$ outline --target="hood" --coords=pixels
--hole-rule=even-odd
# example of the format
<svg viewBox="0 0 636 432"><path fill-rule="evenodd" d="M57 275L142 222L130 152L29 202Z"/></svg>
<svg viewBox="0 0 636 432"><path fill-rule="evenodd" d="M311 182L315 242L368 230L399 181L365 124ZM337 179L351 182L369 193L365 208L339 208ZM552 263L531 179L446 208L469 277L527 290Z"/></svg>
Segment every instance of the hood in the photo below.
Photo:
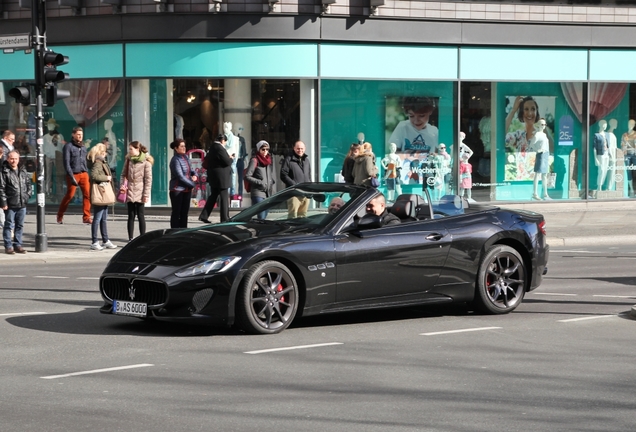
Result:
<svg viewBox="0 0 636 432"><path fill-rule="evenodd" d="M140 264L150 264L180 267L205 257L215 255L222 252L225 247L242 242L247 243L259 238L266 238L274 236L289 235L302 233L307 234L307 228L267 222L252 222L244 223L229 222L183 230L159 230L151 232L131 242L117 254L117 261Z"/></svg>

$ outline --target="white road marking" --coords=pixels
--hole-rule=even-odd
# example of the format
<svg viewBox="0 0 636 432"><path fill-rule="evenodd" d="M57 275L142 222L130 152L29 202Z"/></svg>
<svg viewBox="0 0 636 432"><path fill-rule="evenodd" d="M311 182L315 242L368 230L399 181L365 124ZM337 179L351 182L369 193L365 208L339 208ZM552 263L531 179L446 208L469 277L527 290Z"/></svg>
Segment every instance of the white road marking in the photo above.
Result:
<svg viewBox="0 0 636 432"><path fill-rule="evenodd" d="M268 349L253 351L243 352L246 354L257 354L273 352L291 350L311 348L337 345L341 345L344 343L336 342L331 342L333 343L328 343L308 345L294 346L290 347L278 348Z"/></svg>
<svg viewBox="0 0 636 432"><path fill-rule="evenodd" d="M0 275L0 278L22 278L27 277L24 275Z"/></svg>
<svg viewBox="0 0 636 432"><path fill-rule="evenodd" d="M55 279L67 279L70 277L58 276L33 276L34 278L38 278Z"/></svg>
<svg viewBox="0 0 636 432"><path fill-rule="evenodd" d="M615 317L615 315L603 315L599 316L594 316L575 318L562 320L558 320L558 322L562 322L564 323L568 322L572 322L588 320L603 318Z"/></svg>
<svg viewBox="0 0 636 432"><path fill-rule="evenodd" d="M473 328L457 330L442 331L438 332L421 333L420 335L430 336L435 335L452 334L456 333L469 332L480 331L489 330L500 329L503 327L485 327L481 328Z"/></svg>
<svg viewBox="0 0 636 432"><path fill-rule="evenodd" d="M629 296L611 295L593 295L593 297L597 297L616 298L621 298L632 299L636 299L636 296Z"/></svg>
<svg viewBox="0 0 636 432"><path fill-rule="evenodd" d="M35 315L48 314L45 312L27 312L23 313L12 313L0 314L0 316L18 316Z"/></svg>
<svg viewBox="0 0 636 432"><path fill-rule="evenodd" d="M97 277L78 277L75 279L80 280L98 280L101 278Z"/></svg>
<svg viewBox="0 0 636 432"><path fill-rule="evenodd" d="M117 367L100 369L85 371L71 373L59 375L47 376L41 377L39 378L46 379L54 379L68 377L106 372L124 370L138 368L155 366L153 364L136 364L138 365L133 365Z"/></svg>
<svg viewBox="0 0 636 432"><path fill-rule="evenodd" d="M577 296L577 294L558 293L550 293L538 292L534 292L531 294L537 295L556 296Z"/></svg>

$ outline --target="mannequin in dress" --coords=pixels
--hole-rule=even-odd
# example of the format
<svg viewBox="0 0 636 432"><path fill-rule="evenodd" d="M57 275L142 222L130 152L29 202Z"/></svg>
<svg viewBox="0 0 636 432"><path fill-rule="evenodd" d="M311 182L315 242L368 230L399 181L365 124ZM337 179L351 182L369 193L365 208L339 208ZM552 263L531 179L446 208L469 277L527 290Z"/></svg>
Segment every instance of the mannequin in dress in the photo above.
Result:
<svg viewBox="0 0 636 432"><path fill-rule="evenodd" d="M240 123L236 123L234 126L234 131L235 135L238 139L238 157L235 161L236 166L236 170L238 178L237 182L238 192L238 199L242 201L244 178L245 162L245 158L248 156L247 151L247 146L245 138L242 135L244 131L244 126Z"/></svg>
<svg viewBox="0 0 636 432"><path fill-rule="evenodd" d="M630 119L628 122L628 131L622 135L621 146L625 156L625 168L627 172L628 196L633 197L634 195L634 179L636 176L634 172L636 168L636 130L633 129L636 127L636 120Z"/></svg>
<svg viewBox="0 0 636 432"><path fill-rule="evenodd" d="M385 180L388 192L388 201L394 201L395 197L402 194L399 175L398 169L399 170L401 166L401 161L399 157L396 153L397 147L396 143L390 143L389 147L390 149L388 154L382 159L381 163L385 171Z"/></svg>
<svg viewBox="0 0 636 432"><path fill-rule="evenodd" d="M597 192L601 190L606 178L609 164L609 152L606 134L605 131L607 127L607 122L601 119L598 123L598 131L595 135L593 140L595 165L598 167L597 184ZM593 196L596 197L597 193Z"/></svg>
<svg viewBox="0 0 636 432"><path fill-rule="evenodd" d="M606 134L607 144L608 142L609 160L608 170L609 174L609 181L608 190L615 190L616 186L616 162L617 140L614 131L617 127L617 123L618 123L616 119L610 119L608 123L608 130Z"/></svg>
<svg viewBox="0 0 636 432"><path fill-rule="evenodd" d="M468 200L472 199L472 165L468 162L469 156L465 153L460 156L461 160L459 166L460 177L459 188L459 196L463 198L465 193Z"/></svg>
<svg viewBox="0 0 636 432"><path fill-rule="evenodd" d="M233 160L232 169L232 181L231 179L232 186L230 189L230 196L235 196L237 189L238 178L237 173L237 155L239 146L238 143L238 139L232 131L232 126L233 126L231 122L225 122L223 125L223 131L227 138L225 147L228 153Z"/></svg>
<svg viewBox="0 0 636 432"><path fill-rule="evenodd" d="M537 200L549 200L551 199L548 194L548 187L547 178L549 170L549 141L545 132L544 132L547 125L545 119L541 118L534 126L534 134L530 141L529 146L531 150L536 152L536 155L534 168L533 191L532 199ZM543 189L542 197L539 196L538 189L538 183L540 178L541 178Z"/></svg>

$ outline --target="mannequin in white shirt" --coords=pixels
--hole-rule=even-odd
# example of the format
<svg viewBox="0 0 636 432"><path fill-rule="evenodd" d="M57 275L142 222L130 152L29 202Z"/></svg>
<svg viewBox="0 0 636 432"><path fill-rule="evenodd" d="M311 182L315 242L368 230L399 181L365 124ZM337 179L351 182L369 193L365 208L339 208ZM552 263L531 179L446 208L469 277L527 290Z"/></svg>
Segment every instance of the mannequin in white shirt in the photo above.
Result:
<svg viewBox="0 0 636 432"><path fill-rule="evenodd" d="M610 160L607 138L605 131L607 127L607 122L604 120L600 120L598 124L598 131L594 137L594 158L595 164L598 168L597 181L597 188L595 196L596 198L598 190L602 190L602 186L604 185L609 165L609 158Z"/></svg>
<svg viewBox="0 0 636 432"><path fill-rule="evenodd" d="M395 197L402 194L398 169L401 168L402 164L400 159L396 152L398 146L394 143L390 143L389 148L389 153L382 159L381 163L385 171L385 180L387 187L388 193L387 197L389 201L394 201Z"/></svg>
<svg viewBox="0 0 636 432"><path fill-rule="evenodd" d="M532 200L551 200L548 194L548 185L547 178L549 170L549 141L545 131L547 124L545 119L541 118L534 126L534 134L530 141L529 145L531 150L536 152L534 169L533 190ZM538 193L538 185L539 179L541 179L543 188L542 196L540 197Z"/></svg>

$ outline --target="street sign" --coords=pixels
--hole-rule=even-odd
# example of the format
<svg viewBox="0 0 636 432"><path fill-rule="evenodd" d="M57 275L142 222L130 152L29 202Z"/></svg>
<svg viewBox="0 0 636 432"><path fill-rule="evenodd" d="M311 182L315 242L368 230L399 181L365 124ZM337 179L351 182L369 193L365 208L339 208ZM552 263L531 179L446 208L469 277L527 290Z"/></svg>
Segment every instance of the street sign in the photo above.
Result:
<svg viewBox="0 0 636 432"><path fill-rule="evenodd" d="M26 34L6 35L0 36L0 49L3 49L3 52L8 53L14 52L14 50L32 49L31 38L31 33L24 33Z"/></svg>

